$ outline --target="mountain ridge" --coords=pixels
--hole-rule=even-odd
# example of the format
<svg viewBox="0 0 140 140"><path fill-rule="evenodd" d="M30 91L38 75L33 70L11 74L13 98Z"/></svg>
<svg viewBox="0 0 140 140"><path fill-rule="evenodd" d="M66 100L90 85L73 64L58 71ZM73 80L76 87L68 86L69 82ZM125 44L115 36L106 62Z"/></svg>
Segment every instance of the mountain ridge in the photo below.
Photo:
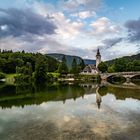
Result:
<svg viewBox="0 0 140 140"><path fill-rule="evenodd" d="M85 65L92 64L96 64L96 60L88 59L84 59L78 56L74 55L70 55L58 53L51 53L47 54L47 55L54 58L59 61L61 61L64 55L66 58L66 60L68 67L71 67L72 62L74 58L75 58L78 64L80 64L82 60L84 61Z"/></svg>

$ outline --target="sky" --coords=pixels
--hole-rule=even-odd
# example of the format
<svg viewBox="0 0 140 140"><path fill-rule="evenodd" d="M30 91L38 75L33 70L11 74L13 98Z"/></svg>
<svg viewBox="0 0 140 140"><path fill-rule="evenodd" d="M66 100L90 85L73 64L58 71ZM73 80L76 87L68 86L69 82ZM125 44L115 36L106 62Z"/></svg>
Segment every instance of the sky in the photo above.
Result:
<svg viewBox="0 0 140 140"><path fill-rule="evenodd" d="M102 57L102 61L113 59L119 57L140 53L140 0L0 0L0 48L8 50L19 51L25 50L27 52L39 52L44 54L51 53L62 53L72 55L76 55L82 57L82 58L95 59L96 52L99 47Z"/></svg>

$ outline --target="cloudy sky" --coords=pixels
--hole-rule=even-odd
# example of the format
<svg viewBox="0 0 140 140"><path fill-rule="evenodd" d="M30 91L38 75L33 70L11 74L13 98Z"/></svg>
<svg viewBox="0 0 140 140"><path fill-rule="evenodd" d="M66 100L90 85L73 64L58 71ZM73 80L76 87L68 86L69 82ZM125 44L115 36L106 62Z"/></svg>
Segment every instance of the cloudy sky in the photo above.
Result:
<svg viewBox="0 0 140 140"><path fill-rule="evenodd" d="M140 0L0 0L0 49L11 49L17 51L24 50L30 52L53 53L63 53L73 55L77 55L86 58L95 59L95 56L97 48L100 48L103 60L106 60L126 55L136 54L140 52Z"/></svg>

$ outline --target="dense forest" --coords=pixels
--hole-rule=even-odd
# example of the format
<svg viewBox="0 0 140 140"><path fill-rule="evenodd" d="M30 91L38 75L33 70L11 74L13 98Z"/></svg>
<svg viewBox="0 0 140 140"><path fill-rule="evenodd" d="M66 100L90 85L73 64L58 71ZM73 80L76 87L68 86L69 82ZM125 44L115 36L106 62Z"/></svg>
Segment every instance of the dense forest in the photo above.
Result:
<svg viewBox="0 0 140 140"><path fill-rule="evenodd" d="M140 52L139 54L130 56L126 56L121 58L117 58L109 61L103 62L99 64L99 70L103 72L120 72L135 71L140 71Z"/></svg>
<svg viewBox="0 0 140 140"><path fill-rule="evenodd" d="M64 55L61 61L59 61L56 59L50 56L41 54L39 53L27 53L23 51L21 52L13 52L12 50L8 51L6 50L1 51L0 49L0 79L4 78L5 76L4 77L5 74L16 73L17 75L15 78L18 83L22 82L28 83L33 81L38 82L43 82L47 80L51 80L54 78L52 74L54 72L58 73L61 75L59 76L65 75L69 73L77 75L75 74L78 74L85 66L85 65L82 59L77 62L77 61L74 57L71 64L71 65L70 69L67 64L67 61Z"/></svg>
<svg viewBox="0 0 140 140"><path fill-rule="evenodd" d="M32 67L33 72L35 69L36 62L41 58L44 59L44 60L47 64L48 65L50 66L48 67L47 68L48 71L53 71L57 70L58 64L59 62L55 59L46 55L43 55L39 53L25 53L24 51L20 52L16 52L8 51L2 50L4 51L0 51L0 71L6 73L16 73L19 68L25 69L23 67L28 63L29 65L29 62Z"/></svg>

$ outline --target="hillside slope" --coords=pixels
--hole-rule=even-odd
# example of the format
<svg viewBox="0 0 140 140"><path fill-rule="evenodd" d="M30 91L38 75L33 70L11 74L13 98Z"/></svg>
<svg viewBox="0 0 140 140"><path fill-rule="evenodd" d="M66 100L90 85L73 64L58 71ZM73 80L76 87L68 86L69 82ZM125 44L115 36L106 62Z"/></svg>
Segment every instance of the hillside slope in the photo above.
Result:
<svg viewBox="0 0 140 140"><path fill-rule="evenodd" d="M123 59L128 62L130 62L134 60L139 60L140 62L140 53L138 54L130 56L127 56L121 57L121 59ZM107 61L105 62L109 65L112 65L117 58L112 60ZM119 59L120 59L120 58L119 58Z"/></svg>
<svg viewBox="0 0 140 140"><path fill-rule="evenodd" d="M81 57L68 55L62 54L53 53L51 54L47 54L47 55L56 59L56 60L61 61L63 57L64 56L65 56L68 67L71 68L71 64L72 64L74 57L79 65L80 64L82 60L82 58Z"/></svg>

